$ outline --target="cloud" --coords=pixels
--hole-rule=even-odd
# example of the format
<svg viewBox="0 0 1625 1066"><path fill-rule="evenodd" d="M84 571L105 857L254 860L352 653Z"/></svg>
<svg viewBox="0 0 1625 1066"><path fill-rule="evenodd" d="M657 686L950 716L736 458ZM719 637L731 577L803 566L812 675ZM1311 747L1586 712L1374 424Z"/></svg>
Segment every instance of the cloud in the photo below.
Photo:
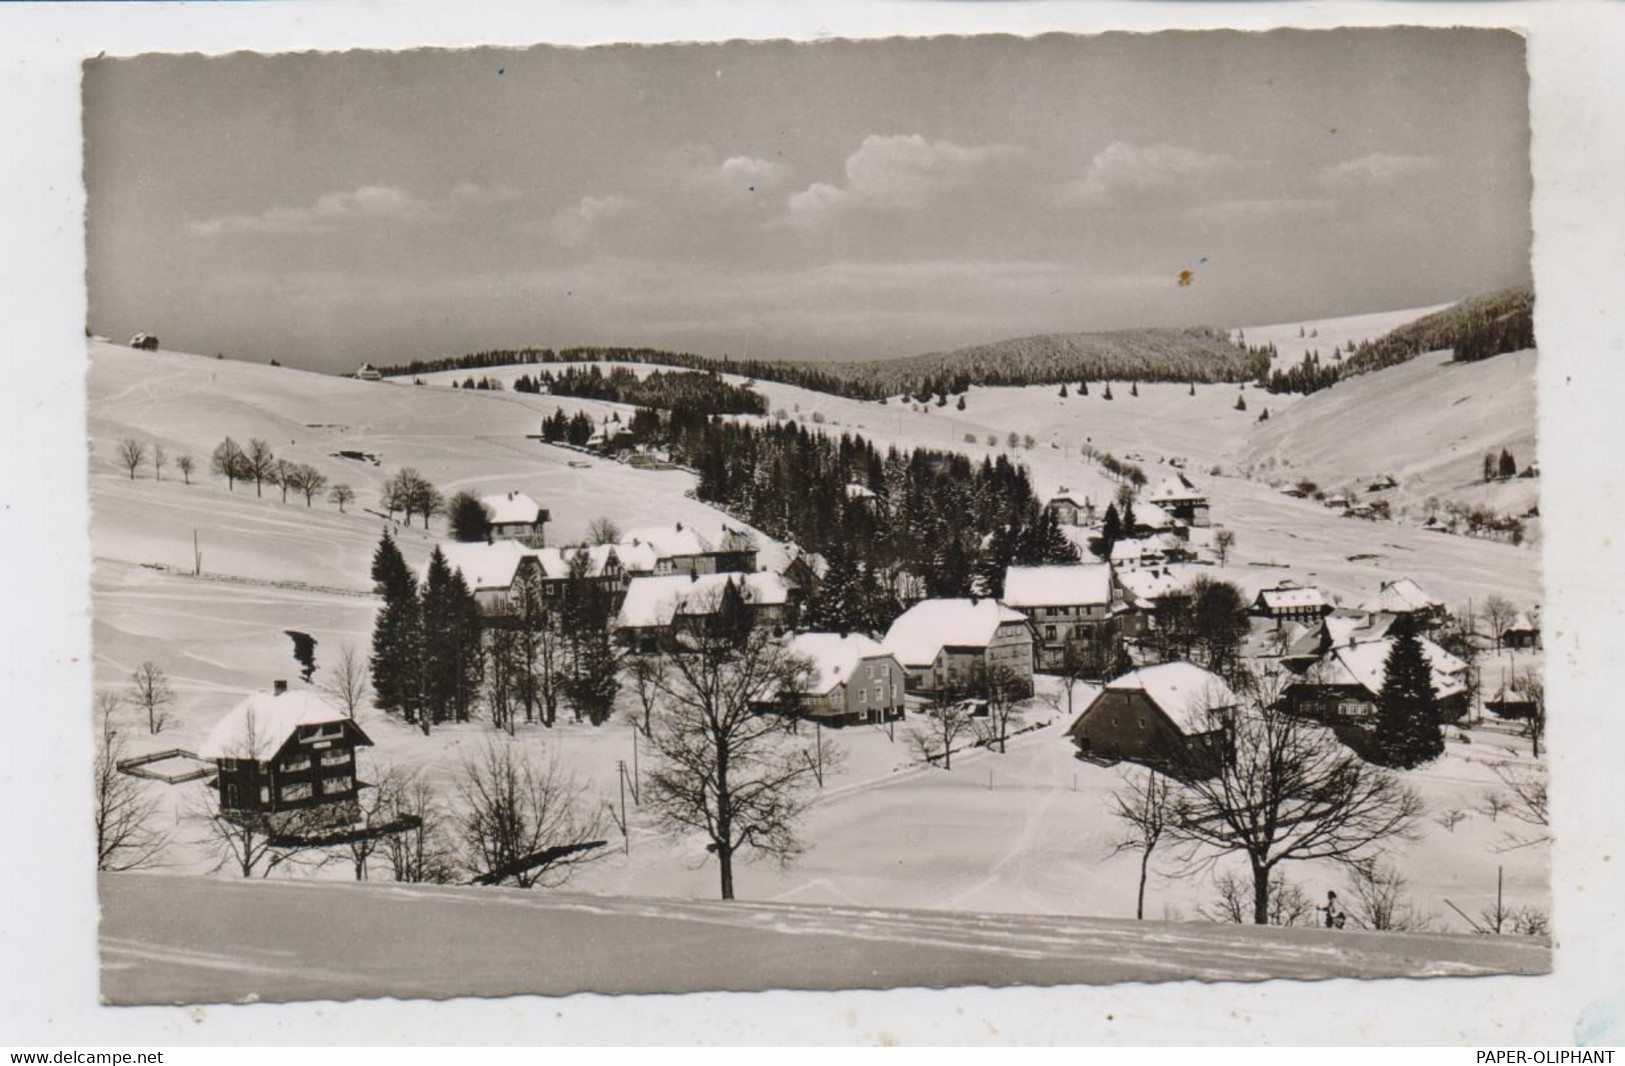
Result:
<svg viewBox="0 0 1625 1066"><path fill-rule="evenodd" d="M548 227L553 236L561 243L574 248L589 242L598 228L608 220L627 214L638 205L633 199L617 195L598 197L588 195L581 198L579 202L561 210L552 217Z"/></svg>
<svg viewBox="0 0 1625 1066"><path fill-rule="evenodd" d="M186 229L196 237L211 238L234 233L278 234L308 234L328 232L341 226L369 220L381 220L412 224L447 220L463 210L482 208L521 199L521 193L507 187L484 187L471 183L460 183L444 199L426 200L400 189L381 185L365 185L353 191L326 193L310 205L301 207L274 207L258 214L231 214L188 223Z"/></svg>
<svg viewBox="0 0 1625 1066"><path fill-rule="evenodd" d="M789 180L791 169L785 165L754 157L740 155L730 157L719 164L713 162L696 165L684 173L681 184L700 207L718 211L767 203L766 193L781 187Z"/></svg>
<svg viewBox="0 0 1625 1066"><path fill-rule="evenodd" d="M1084 176L1061 185L1058 198L1062 204L1102 203L1122 195L1183 187L1196 188L1200 182L1236 168L1236 161L1221 155L1214 155L1172 144L1134 145L1119 141L1108 145L1093 157Z"/></svg>
<svg viewBox="0 0 1625 1066"><path fill-rule="evenodd" d="M1321 197L1285 197L1276 199L1233 199L1201 204L1190 208L1185 213L1185 217L1194 223L1209 224L1253 223L1267 220L1289 218L1299 219L1324 217L1331 214L1336 206L1333 200Z"/></svg>
<svg viewBox="0 0 1625 1066"><path fill-rule="evenodd" d="M1379 152L1328 167L1319 174L1322 184L1335 188L1348 188L1388 184L1401 178L1426 172L1437 168L1440 162L1434 157L1393 155Z"/></svg>
<svg viewBox="0 0 1625 1066"><path fill-rule="evenodd" d="M788 198L791 221L808 226L835 213L851 211L900 212L918 210L936 203L946 194L970 186L994 164L1018 156L1022 149L1006 145L961 146L945 141L930 142L920 135L886 135L870 134L845 161L846 184L815 183Z"/></svg>

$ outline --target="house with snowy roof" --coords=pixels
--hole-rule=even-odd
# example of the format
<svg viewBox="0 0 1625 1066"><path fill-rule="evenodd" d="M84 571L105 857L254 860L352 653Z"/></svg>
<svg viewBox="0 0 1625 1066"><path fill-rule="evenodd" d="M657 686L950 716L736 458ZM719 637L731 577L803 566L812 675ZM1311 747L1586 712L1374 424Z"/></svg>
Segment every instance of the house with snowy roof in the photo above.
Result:
<svg viewBox="0 0 1625 1066"><path fill-rule="evenodd" d="M1221 677L1191 663L1180 661L1143 667L1110 680L1067 731L1081 759L1136 762L1177 776L1204 775L1214 773L1228 751L1228 717L1240 711L1241 700Z"/></svg>
<svg viewBox="0 0 1625 1066"><path fill-rule="evenodd" d="M907 673L907 689L929 694L973 692L996 674L1008 675L1026 694L1031 692L1033 669L1033 639L1027 616L992 599L951 598L920 600L893 621L882 643L897 659Z"/></svg>
<svg viewBox="0 0 1625 1066"><path fill-rule="evenodd" d="M656 555L655 576L675 574L705 575L725 572L748 573L756 569L757 547L749 532L724 525L715 540L680 521L667 525L643 527L630 531L622 537L622 542L636 546L648 546Z"/></svg>
<svg viewBox="0 0 1625 1066"><path fill-rule="evenodd" d="M497 540L490 542L443 542L438 547L450 568L461 573L465 583L473 593L482 614L488 616L509 615L516 610L516 589L524 575L536 573L537 567L536 553L516 540ZM428 563L418 573L420 585L426 578Z"/></svg>
<svg viewBox="0 0 1625 1066"><path fill-rule="evenodd" d="M1063 486L1058 494L1050 499L1045 506L1047 511L1054 516L1057 523L1063 526L1089 526L1094 524L1097 516L1091 501L1085 499L1081 502L1069 494L1067 489Z"/></svg>
<svg viewBox="0 0 1625 1066"><path fill-rule="evenodd" d="M1199 489L1182 473L1175 473L1166 478L1145 495L1145 500L1192 526L1205 528L1209 523L1209 503L1207 495Z"/></svg>
<svg viewBox="0 0 1625 1066"><path fill-rule="evenodd" d="M788 652L807 661L811 669L801 690L780 701L780 709L827 725L877 724L904 716L906 683L905 672L893 654L876 640L860 634L802 633L792 636L787 643Z"/></svg>
<svg viewBox="0 0 1625 1066"><path fill-rule="evenodd" d="M355 749L373 744L357 723L311 688L290 692L285 681L277 681L271 692L256 693L239 702L214 725L197 752L199 758L216 765L216 785L221 811L271 814L354 803L360 788L368 787L357 779Z"/></svg>
<svg viewBox="0 0 1625 1066"><path fill-rule="evenodd" d="M1287 707L1295 713L1331 723L1366 723L1374 719L1386 676L1387 662L1396 638L1387 635L1375 640L1354 640L1327 648L1324 653L1287 686L1283 696ZM1420 644L1431 669L1433 685L1442 721L1458 720L1467 710L1467 664L1432 641L1422 637Z"/></svg>
<svg viewBox="0 0 1625 1066"><path fill-rule="evenodd" d="M1444 620L1445 608L1443 601L1429 593L1410 577L1403 577L1394 581L1382 584L1377 595L1362 607L1369 613L1385 613L1393 615L1409 615L1423 625L1436 625Z"/></svg>
<svg viewBox="0 0 1625 1066"><path fill-rule="evenodd" d="M1286 579L1275 587L1261 590L1253 602L1251 612L1254 616L1274 620L1278 626L1288 622L1313 623L1331 612L1332 606L1318 587L1304 586Z"/></svg>
<svg viewBox="0 0 1625 1066"><path fill-rule="evenodd" d="M732 623L780 631L790 623L788 587L779 575L765 571L751 573L673 574L632 578L627 585L625 595L611 626L620 642L640 652L651 653L668 647L685 633L709 633Z"/></svg>
<svg viewBox="0 0 1625 1066"><path fill-rule="evenodd" d="M494 540L514 540L534 549L545 546L545 525L550 519L550 512L539 505L535 500L524 493L510 491L506 493L479 497L490 518L490 537Z"/></svg>
<svg viewBox="0 0 1625 1066"><path fill-rule="evenodd" d="M1539 629L1528 613L1520 611L1502 633L1501 642L1503 647L1516 649L1537 647L1539 637Z"/></svg>
<svg viewBox="0 0 1625 1066"><path fill-rule="evenodd" d="M1033 630L1035 667L1043 672L1061 669L1066 661L1069 647L1085 663L1091 677L1105 666L1110 641L1109 625L1116 592L1111 567L1103 562L1066 565L1010 566L1005 573L1003 603L1026 616Z"/></svg>
<svg viewBox="0 0 1625 1066"><path fill-rule="evenodd" d="M355 380L366 381L380 381L382 376L380 371L368 362L363 362L351 375Z"/></svg>

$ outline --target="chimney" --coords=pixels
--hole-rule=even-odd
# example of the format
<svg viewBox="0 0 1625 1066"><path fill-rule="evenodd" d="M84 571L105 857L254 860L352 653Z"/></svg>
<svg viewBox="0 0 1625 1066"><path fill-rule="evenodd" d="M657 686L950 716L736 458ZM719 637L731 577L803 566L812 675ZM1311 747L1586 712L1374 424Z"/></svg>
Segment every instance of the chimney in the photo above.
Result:
<svg viewBox="0 0 1625 1066"><path fill-rule="evenodd" d="M273 695L278 696L285 694L287 691L288 685L286 680L278 679L273 682Z"/></svg>

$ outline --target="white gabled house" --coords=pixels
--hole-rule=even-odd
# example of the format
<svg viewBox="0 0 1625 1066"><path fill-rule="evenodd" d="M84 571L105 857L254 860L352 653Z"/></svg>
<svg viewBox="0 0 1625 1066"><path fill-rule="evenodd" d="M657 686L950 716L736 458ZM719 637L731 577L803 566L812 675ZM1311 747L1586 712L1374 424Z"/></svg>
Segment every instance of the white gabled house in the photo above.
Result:
<svg viewBox="0 0 1625 1066"><path fill-rule="evenodd" d="M781 630L789 623L789 590L781 576L764 570L750 573L676 574L633 578L627 585L625 596L611 626L620 642L634 650L647 653L660 650L684 631L704 632L719 622L732 605L744 612L753 627Z"/></svg>
<svg viewBox="0 0 1625 1066"><path fill-rule="evenodd" d="M882 642L907 672L907 688L924 693L974 693L997 671L1007 671L1018 686L1031 693L1033 670L1033 638L1026 616L991 599L922 599L894 620Z"/></svg>
<svg viewBox="0 0 1625 1066"><path fill-rule="evenodd" d="M1250 610L1255 616L1275 620L1278 626L1284 622L1297 622L1312 623L1330 613L1333 607L1318 587L1304 586L1290 580L1283 580L1276 587L1260 590Z"/></svg>
<svg viewBox="0 0 1625 1066"><path fill-rule="evenodd" d="M878 642L861 634L802 633L789 638L787 651L810 662L812 670L801 692L793 694L783 709L809 719L833 725L879 723L904 717L906 684L904 670L893 654Z"/></svg>
<svg viewBox="0 0 1625 1066"><path fill-rule="evenodd" d="M1203 527L1209 525L1209 503L1207 495L1199 489L1182 473L1176 473L1166 478L1145 495L1146 500L1192 526Z"/></svg>
<svg viewBox="0 0 1625 1066"><path fill-rule="evenodd" d="M1025 615L1033 628L1035 667L1043 672L1062 668L1070 646L1094 669L1102 668L1109 643L1109 623L1117 596L1110 565L1103 563L1064 565L1010 566L1005 574L1003 604Z"/></svg>
<svg viewBox="0 0 1625 1066"><path fill-rule="evenodd" d="M507 493L480 497L480 501L490 516L490 535L493 540L514 540L532 548L542 548L545 544L545 525L550 519L550 512L539 505L534 499L523 493L511 491Z"/></svg>

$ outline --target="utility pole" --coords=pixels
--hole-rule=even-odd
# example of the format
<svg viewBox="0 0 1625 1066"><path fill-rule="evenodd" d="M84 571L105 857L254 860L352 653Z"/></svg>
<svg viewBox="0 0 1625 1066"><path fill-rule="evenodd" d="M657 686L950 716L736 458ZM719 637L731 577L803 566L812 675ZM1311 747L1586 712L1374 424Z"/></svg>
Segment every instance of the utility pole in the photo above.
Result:
<svg viewBox="0 0 1625 1066"><path fill-rule="evenodd" d="M625 761L621 759L618 763L618 777L620 789L620 828L623 834L623 849L625 854L629 855L629 827L627 822L626 805L626 789L627 771Z"/></svg>
<svg viewBox="0 0 1625 1066"><path fill-rule="evenodd" d="M201 555L198 540L198 532L195 527L193 531L194 547L194 576L200 576L201 570Z"/></svg>

